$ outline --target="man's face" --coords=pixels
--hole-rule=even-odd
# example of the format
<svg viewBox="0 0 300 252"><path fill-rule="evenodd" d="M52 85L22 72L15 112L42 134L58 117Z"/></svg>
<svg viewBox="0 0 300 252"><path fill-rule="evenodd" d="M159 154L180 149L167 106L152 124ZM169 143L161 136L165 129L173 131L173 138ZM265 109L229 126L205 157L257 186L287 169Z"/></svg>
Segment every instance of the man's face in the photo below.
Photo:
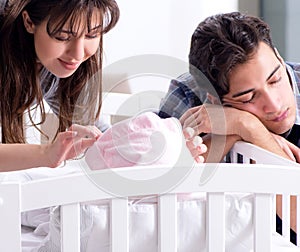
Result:
<svg viewBox="0 0 300 252"><path fill-rule="evenodd" d="M247 63L239 65L233 69L229 76L229 80L230 92L223 97L223 104L230 104L231 106L241 110L247 111L257 116L268 129L274 133L279 134L285 133L293 126L296 116L296 104L293 92L285 66L282 59L278 59L273 51L269 46L262 42L261 42L257 51Z"/></svg>

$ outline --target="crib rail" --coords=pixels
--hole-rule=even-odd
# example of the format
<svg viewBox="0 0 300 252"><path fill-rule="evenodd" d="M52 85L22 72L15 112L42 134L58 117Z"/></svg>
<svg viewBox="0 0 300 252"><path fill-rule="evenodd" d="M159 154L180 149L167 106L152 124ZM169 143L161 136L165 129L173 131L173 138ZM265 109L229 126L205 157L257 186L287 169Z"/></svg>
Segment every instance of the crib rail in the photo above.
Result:
<svg viewBox="0 0 300 252"><path fill-rule="evenodd" d="M251 144L240 141L235 144L232 149L230 155L231 161L235 163L239 162L246 163L252 163L253 161L257 164L268 164L281 165L284 167L296 166L300 168L300 165L286 159L284 159L272 153ZM278 195L280 195L282 202L282 235L288 242L290 239L290 194L279 190ZM296 233L299 234L300 232L300 197L297 195L297 207L297 216ZM277 195L273 194L273 227L274 233L276 230L276 196ZM283 180L279 179L278 181L282 182L285 186L290 180ZM298 234L297 239L297 244L300 245L300 237Z"/></svg>
<svg viewBox="0 0 300 252"><path fill-rule="evenodd" d="M177 251L177 214L176 209L177 199L176 195L181 193L202 192L207 192L207 251L225 251L225 241L224 192L250 192L256 194L254 212L254 245L255 251L272 251L271 241L272 221L274 224L274 194L293 195L298 195L300 191L300 174L299 165L279 157L247 143L239 142L232 148L231 159L236 162L241 161L236 156L243 156L243 163L201 164L194 167L189 174L180 184L163 194L153 186L150 194L158 196L159 235L158 233L159 251L164 252ZM80 252L80 205L97 200L111 200L111 252L129 252L128 213L128 198L135 196L147 196L139 192L127 194L120 198L108 193L95 185L84 173L49 179L45 179L23 183L4 183L0 185L0 237L0 251L21 251L20 212L58 205L61 205L61 247L63 252ZM138 170L140 177L158 177L166 167L135 167L134 170L125 168L118 169L118 174L129 177ZM199 183L203 169L211 165L218 166L214 175L205 185ZM289 206L283 209L284 236L289 239ZM83 165L75 161L68 164L72 166ZM97 171L104 176L108 171ZM289 204L288 196L286 196L285 203ZM257 164L251 164L252 159Z"/></svg>
<svg viewBox="0 0 300 252"><path fill-rule="evenodd" d="M261 164L270 164L288 166L295 166L299 165L287 159L281 157L275 154L265 150L252 144L241 141L238 141L233 147L230 153L232 162L237 164L238 160L238 156L239 154L242 158L242 163L250 163L251 160Z"/></svg>
<svg viewBox="0 0 300 252"><path fill-rule="evenodd" d="M255 251L262 252L271 251L271 228L265 223L271 221L272 205L271 200L274 193L283 193L297 195L300 191L300 172L299 167L295 165L288 167L280 165L246 164L213 164L218 166L214 176L205 184L198 185L205 164L195 166L183 182L163 194L153 186L151 194L159 196L159 247L161 252L177 251L176 234L176 205L178 193L207 192L208 202L207 207L208 211L207 220L207 241L208 251L225 251L225 243L224 216L219 213L224 213L224 192L251 192L256 194L255 207ZM80 252L79 226L80 220L79 205L96 200L106 199L111 200L111 246L113 252L128 252L129 237L128 232L128 198L136 194L130 193L121 198L117 198L98 187L83 174L75 174L54 179L46 179L22 183L0 184L0 191L1 204L0 209L0 222L8 225L0 225L1 242L0 251L21 251L20 244L20 228L12 228L7 230L6 226L20 227L20 218L19 211L25 211L57 205L61 205L62 231L62 252ZM150 175L154 177L160 174L166 167L138 167L141 177ZM126 177L130 177L132 169L122 168L117 172ZM10 200L13 198L20 199L19 203ZM99 171L105 177L107 170ZM279 179L288 183L277 183ZM145 196L141 193L137 192L137 196ZM69 165L79 165L74 162ZM270 178L267 184L265 178ZM12 244L12 240L17 241Z"/></svg>

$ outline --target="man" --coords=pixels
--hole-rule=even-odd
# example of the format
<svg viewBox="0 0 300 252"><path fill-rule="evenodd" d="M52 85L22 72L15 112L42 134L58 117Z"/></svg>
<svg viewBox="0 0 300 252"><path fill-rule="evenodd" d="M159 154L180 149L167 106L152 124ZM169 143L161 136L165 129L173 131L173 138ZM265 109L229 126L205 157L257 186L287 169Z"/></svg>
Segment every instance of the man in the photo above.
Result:
<svg viewBox="0 0 300 252"><path fill-rule="evenodd" d="M221 14L209 17L199 24L192 37L189 58L190 72L171 82L169 91L162 103L159 113L161 117L174 116L180 118L188 142L187 144L194 158L202 154L206 159L206 163L220 161L236 141L241 140L249 142L289 159L300 162L300 128L300 117L299 113L300 101L299 89L300 85L300 64L285 63L274 47L271 39L269 26L259 18L235 12L233 13ZM205 153L194 147L190 140L192 136L202 134L204 142L209 150ZM220 155L212 146L213 141L223 143ZM291 219L292 226L295 230L295 220Z"/></svg>

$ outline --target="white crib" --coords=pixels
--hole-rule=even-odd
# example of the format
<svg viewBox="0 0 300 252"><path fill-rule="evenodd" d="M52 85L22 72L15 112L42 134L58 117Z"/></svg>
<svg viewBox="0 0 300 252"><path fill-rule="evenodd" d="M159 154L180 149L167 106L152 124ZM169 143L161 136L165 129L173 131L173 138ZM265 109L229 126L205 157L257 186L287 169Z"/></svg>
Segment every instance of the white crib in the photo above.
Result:
<svg viewBox="0 0 300 252"><path fill-rule="evenodd" d="M177 218L177 195L198 192L204 192L206 196L206 251L213 252L229 251L225 249L225 193L253 193L255 196L253 212L254 238L253 250L257 252L280 251L300 251L300 249L289 242L290 221L289 216L289 195L298 195L300 191L300 174L299 165L284 159L250 144L238 141L234 146L231 152L231 163L209 164L198 164L184 177L180 183L172 188L166 193L162 193L153 186L147 192L139 193L131 192L118 197L100 188L83 172L74 174L24 182L12 182L8 181L0 183L0 252L22 252L21 218L19 213L54 206L61 206L61 252L80 252L80 208L82 204L90 204L104 200L110 202L110 252L128 252L131 237L129 233L128 202L133 197L157 196L157 237L157 251L164 252L177 252L178 239L177 232L178 227ZM108 94L102 111L128 116L148 108L155 108L161 97L161 92L156 99L144 99L144 95L135 97L129 103L132 107L131 111L119 109L122 102L128 101L129 96L122 94ZM283 237L285 244L274 246L272 235L275 231L275 194L283 194ZM147 167L122 168L117 169L119 174L128 177L142 179L159 176L167 167ZM216 169L214 173L206 183L199 184L203 170L211 168ZM85 165L83 160L69 162L68 166L75 167ZM108 170L97 171L102 176L107 176ZM300 230L300 218L297 218L297 229ZM152 97L157 93L150 92ZM108 104L119 104L114 107ZM299 198L297 204L300 211ZM151 102L145 105L145 101ZM143 107L137 107L136 103Z"/></svg>
<svg viewBox="0 0 300 252"><path fill-rule="evenodd" d="M274 207L274 194L297 195L300 191L300 173L299 166L260 149L249 144L238 142L232 150L232 157L236 156L236 152L243 155L245 163L241 164L224 163L210 165L218 165L214 174L204 185L198 185L203 169L210 167L204 164L195 166L182 182L165 194L157 195L159 192L153 187L148 194L158 196L158 251L165 252L177 251L177 213L176 209L177 193L206 192L206 207L207 211L206 222L207 251L225 251L225 237L224 198L225 192L255 193L254 216L254 251L260 252L275 251L300 251L297 247L292 245L283 247L276 250L272 246L272 233L274 229L275 214ZM147 196L130 194L120 198L114 196L98 188L85 174L81 173L71 175L22 183L8 182L0 184L0 217L1 221L0 232L0 251L22 252L21 243L21 226L20 213L25 211L58 205L61 205L61 251L68 252L80 252L80 205L97 200L110 200L111 208L111 252L128 252L130 237L128 231L128 199L133 196ZM143 167L135 168L122 168L119 172L125 176L130 176L142 178L159 175L164 168ZM284 211L284 237L289 240L289 220L288 216L289 206ZM256 160L256 164L246 164L249 159ZM80 161L73 161L71 165L78 166ZM99 173L105 176L107 170L103 170ZM269 164L257 164L263 162Z"/></svg>

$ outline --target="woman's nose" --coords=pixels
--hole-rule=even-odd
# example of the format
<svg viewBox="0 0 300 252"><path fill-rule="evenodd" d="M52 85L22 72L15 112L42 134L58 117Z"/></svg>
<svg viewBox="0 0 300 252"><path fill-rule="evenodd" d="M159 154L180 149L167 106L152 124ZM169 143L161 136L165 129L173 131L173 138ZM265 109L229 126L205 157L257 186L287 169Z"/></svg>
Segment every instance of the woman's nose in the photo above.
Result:
<svg viewBox="0 0 300 252"><path fill-rule="evenodd" d="M76 60L77 61L79 61L83 59L85 54L84 42L84 38L76 38L70 42L70 46L68 48L67 53L69 57Z"/></svg>

